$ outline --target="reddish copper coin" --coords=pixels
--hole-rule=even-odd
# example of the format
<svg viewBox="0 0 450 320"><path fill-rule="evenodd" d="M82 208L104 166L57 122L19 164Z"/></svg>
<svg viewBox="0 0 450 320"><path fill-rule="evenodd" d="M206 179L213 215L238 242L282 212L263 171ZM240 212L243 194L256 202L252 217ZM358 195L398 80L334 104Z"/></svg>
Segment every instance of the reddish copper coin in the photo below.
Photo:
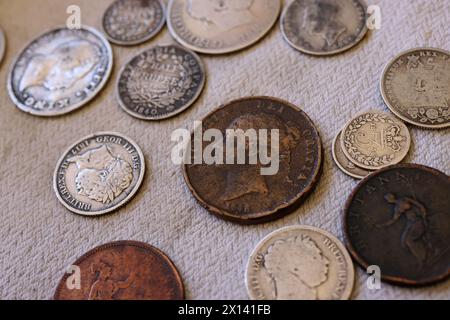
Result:
<svg viewBox="0 0 450 320"><path fill-rule="evenodd" d="M54 300L184 300L184 287L180 276L175 266L166 255L159 250L147 244L133 241L118 241L99 246L85 254L73 264L72 274L65 274L58 286L54 296ZM79 289L76 285L76 274L79 270Z"/></svg>

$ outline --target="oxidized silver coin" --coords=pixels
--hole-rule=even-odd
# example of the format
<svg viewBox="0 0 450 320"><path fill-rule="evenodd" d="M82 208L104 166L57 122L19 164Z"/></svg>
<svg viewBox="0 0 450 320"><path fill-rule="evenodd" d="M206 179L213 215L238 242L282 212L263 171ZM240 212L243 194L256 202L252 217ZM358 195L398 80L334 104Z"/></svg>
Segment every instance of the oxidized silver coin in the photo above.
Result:
<svg viewBox="0 0 450 320"><path fill-rule="evenodd" d="M348 50L360 42L364 37L368 30L367 25L366 5L360 0L294 0L291 4L287 6L282 15L281 22L281 29L284 37L289 44L296 49L307 54L318 55L333 55Z"/></svg>
<svg viewBox="0 0 450 320"><path fill-rule="evenodd" d="M145 169L145 160L141 150L137 144L125 136L117 133L102 132L85 137L70 147L58 162L54 175L54 189L59 200L66 208L75 213L87 216L92 216L105 214L115 210L126 203L135 195L143 180Z"/></svg>
<svg viewBox="0 0 450 320"><path fill-rule="evenodd" d="M136 45L145 42L155 36L162 28L165 22L165 13L164 6L160 0L115 0L105 12L103 19L103 28L109 40L114 43L120 45Z"/></svg>
<svg viewBox="0 0 450 320"><path fill-rule="evenodd" d="M280 229L270 234L259 243L251 255L247 266L246 277L246 285L250 298L254 300L348 300L351 296L354 284L354 267L349 254L343 244L336 238L327 232L317 228L305 226L293 226Z"/></svg>
<svg viewBox="0 0 450 320"><path fill-rule="evenodd" d="M421 127L432 129L446 128L450 127L450 52L443 50L431 48L418 48L402 53L395 58L387 65L383 73L381 81L381 90L384 101L392 112L401 119L411 124Z"/></svg>
<svg viewBox="0 0 450 320"><path fill-rule="evenodd" d="M279 15L281 4L280 0L171 0L168 9L168 27L173 37L182 45L195 51L208 54L223 54L240 50L253 44L266 35L275 23Z"/></svg>
<svg viewBox="0 0 450 320"><path fill-rule="evenodd" d="M1 28L0 29L0 63L2 62L5 51L6 46L6 42L4 34Z"/></svg>
<svg viewBox="0 0 450 320"><path fill-rule="evenodd" d="M203 90L206 76L202 62L196 54L184 48L174 45L158 46L144 51L131 59L122 69L119 76L117 86L117 94L120 105L126 112L135 117L146 120L159 120L171 117L182 112L194 103Z"/></svg>
<svg viewBox="0 0 450 320"><path fill-rule="evenodd" d="M112 50L108 42L101 33L92 28L84 27L80 29L70 29L62 27L45 33L34 40L26 46L18 56L13 64L8 77L8 90L11 98L18 108L28 113L39 116L55 116L67 113L79 108L94 98L106 83L111 73L113 62Z"/></svg>

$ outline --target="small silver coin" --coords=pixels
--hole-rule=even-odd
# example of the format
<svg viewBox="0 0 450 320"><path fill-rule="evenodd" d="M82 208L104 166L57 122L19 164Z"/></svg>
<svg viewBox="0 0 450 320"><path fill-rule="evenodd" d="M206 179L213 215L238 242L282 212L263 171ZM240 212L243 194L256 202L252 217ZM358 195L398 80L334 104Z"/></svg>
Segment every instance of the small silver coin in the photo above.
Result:
<svg viewBox="0 0 450 320"><path fill-rule="evenodd" d="M384 101L391 111L397 116L403 120L413 125L430 129L440 129L450 127L450 52L445 50L430 48L417 48L402 53L396 57L386 66L381 79L381 90Z"/></svg>
<svg viewBox="0 0 450 320"><path fill-rule="evenodd" d="M317 228L305 226L293 226L280 229L270 234L259 243L251 255L246 269L246 284L249 296L254 300L346 300L350 298L353 290L354 282L354 266L349 254L344 246L337 238L325 231Z"/></svg>
<svg viewBox="0 0 450 320"><path fill-rule="evenodd" d="M282 15L281 22L281 28L284 38L291 46L300 51L307 54L323 56L324 55L331 55L343 52L357 45L364 37L368 30L366 22L367 21L366 6L361 0L293 0L285 9Z"/></svg>
<svg viewBox="0 0 450 320"><path fill-rule="evenodd" d="M1 28L0 29L0 63L2 62L5 52L6 44L6 40L3 32Z"/></svg>
<svg viewBox="0 0 450 320"><path fill-rule="evenodd" d="M66 208L77 214L88 216L102 215L113 211L122 206L134 196L142 183L145 171L145 162L143 154L138 145L129 138L121 134L109 132L102 132L85 137L71 146L63 155L57 165L54 175L53 183L54 189L59 200Z"/></svg>
<svg viewBox="0 0 450 320"><path fill-rule="evenodd" d="M266 35L276 22L281 8L281 0L225 0L221 1L209 0L171 0L168 9L168 26L172 35L179 43L188 48L195 51L208 54L222 54L237 51L252 45Z"/></svg>
<svg viewBox="0 0 450 320"><path fill-rule="evenodd" d="M38 116L56 116L65 114L81 107L94 98L105 85L111 73L113 62L112 50L110 44L101 33L92 28L86 27L79 29L70 29L62 27L45 33L34 40L23 49L12 65L7 81L9 94L16 106L23 111Z"/></svg>
<svg viewBox="0 0 450 320"><path fill-rule="evenodd" d="M165 11L163 3L159 0L116 0L107 9L103 17L103 28L109 40L114 43L120 45L137 45L145 42L156 36L165 24Z"/></svg>
<svg viewBox="0 0 450 320"><path fill-rule="evenodd" d="M117 87L117 94L120 106L128 113L135 117L146 120L162 120L176 115L185 110L194 103L202 92L205 82L206 76L202 62L196 54L184 48L174 45L159 46L148 49L132 58L122 69L118 78Z"/></svg>

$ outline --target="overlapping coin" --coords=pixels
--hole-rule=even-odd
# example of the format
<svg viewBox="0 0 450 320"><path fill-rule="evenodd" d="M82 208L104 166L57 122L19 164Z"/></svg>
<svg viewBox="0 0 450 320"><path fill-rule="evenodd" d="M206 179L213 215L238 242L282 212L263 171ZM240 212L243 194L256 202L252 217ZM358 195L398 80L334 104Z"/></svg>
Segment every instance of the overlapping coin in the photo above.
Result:
<svg viewBox="0 0 450 320"><path fill-rule="evenodd" d="M117 241L100 246L88 252L73 263L72 273L64 275L59 284L54 295L54 300L184 300L184 286L178 271L169 258L161 251L147 244L134 241ZM74 272L78 272L79 279L73 278ZM80 283L76 283L78 279Z"/></svg>
<svg viewBox="0 0 450 320"><path fill-rule="evenodd" d="M122 206L132 198L139 188L143 180L145 169L145 161L141 150L138 145L129 138L121 134L109 132L102 132L85 137L74 144L63 154L56 167L53 180L54 189L59 200L66 208L77 214L88 216L102 215L113 211Z"/></svg>
<svg viewBox="0 0 450 320"><path fill-rule="evenodd" d="M4 56L6 45L6 41L5 36L1 28L0 29L0 64L2 61Z"/></svg>
<svg viewBox="0 0 450 320"><path fill-rule="evenodd" d="M386 67L383 73L381 81L381 90L384 101L392 112L401 119L409 123L423 128L434 129L446 128L450 127L450 52L444 50L432 48L417 48L402 53L393 59Z"/></svg>
<svg viewBox="0 0 450 320"><path fill-rule="evenodd" d="M271 233L258 244L251 255L246 269L246 284L249 296L255 300L348 300L351 296L354 284L354 268L351 258L343 244L336 238L327 232L318 228L303 226L293 226L284 228Z"/></svg>
<svg viewBox="0 0 450 320"><path fill-rule="evenodd" d="M263 37L272 27L278 18L281 7L281 0L226 0L220 1L212 0L171 0L168 9L168 26L172 35L179 43L188 48L195 51L208 54L222 54L240 50L253 44Z"/></svg>

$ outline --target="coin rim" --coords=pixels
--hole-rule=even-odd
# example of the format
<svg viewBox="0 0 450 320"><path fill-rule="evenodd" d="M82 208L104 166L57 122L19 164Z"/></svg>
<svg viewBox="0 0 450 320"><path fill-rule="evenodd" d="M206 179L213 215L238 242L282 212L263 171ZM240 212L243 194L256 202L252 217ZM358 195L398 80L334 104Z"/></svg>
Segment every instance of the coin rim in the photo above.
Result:
<svg viewBox="0 0 450 320"><path fill-rule="evenodd" d="M196 52L211 55L216 55L227 54L243 50L255 44L265 37L272 29L276 23L279 17L282 7L281 0L276 0L278 7L275 17L269 27L264 29L259 35L252 40L245 42L245 44L238 45L221 49L212 49L200 48L185 41L182 37L178 35L173 27L171 18L173 3L179 0L169 0L167 12L167 24L169 31L172 36L179 44Z"/></svg>
<svg viewBox="0 0 450 320"><path fill-rule="evenodd" d="M105 47L108 55L109 65L102 80L90 97L84 100L72 105L68 108L61 111L54 112L46 111L44 112L36 111L25 105L20 102L14 93L12 82L12 75L19 58L30 45L39 39L49 34L63 29L70 30L66 26L62 25L48 30L36 36L21 49L15 58L8 73L7 82L7 88L9 97L17 108L26 113L34 116L45 117L55 117L70 113L86 105L94 99L103 90L111 75L114 63L114 58L112 48L109 42L101 32L92 27L84 25L79 29L75 30L83 30L91 33L98 37Z"/></svg>
<svg viewBox="0 0 450 320"><path fill-rule="evenodd" d="M90 250L85 253L74 262L73 265L78 265L90 257L103 250L115 247L121 247L130 246L140 248L151 252L152 253L156 253L157 256L162 258L163 262L166 263L169 268L172 272L176 279L176 283L178 284L181 295L181 300L185 300L185 289L183 281L180 273L178 269L170 258L164 252L157 248L149 244L143 242L131 240L120 240L100 245ZM60 300L59 297L61 293L62 289L67 279L70 275L65 273L59 282L55 291L53 298L53 300Z"/></svg>
<svg viewBox="0 0 450 320"><path fill-rule="evenodd" d="M330 239L340 250L343 254L347 264L349 266L347 269L349 275L347 283L346 290L342 295L342 298L339 300L349 300L352 296L354 288L355 282L355 267L351 256L343 242L339 240L336 236L327 231L317 227L302 225L294 225L281 228L271 232L262 239L257 244L251 253L247 262L245 270L245 283L248 295L251 300L259 300L254 297L251 289L249 283L249 279L252 259L256 256L262 247L267 243L274 237L280 234L291 231L309 231L317 233Z"/></svg>
<svg viewBox="0 0 450 320"><path fill-rule="evenodd" d="M2 62L6 51L6 38L2 28L0 26L0 66Z"/></svg>
<svg viewBox="0 0 450 320"><path fill-rule="evenodd" d="M342 214L344 239L347 249L353 258L364 271L370 266L358 252L354 247L349 236L349 226L348 219L350 208L354 199L363 186L365 186L370 180L387 171L402 169L418 169L437 176L443 176L450 180L449 176L437 169L418 164L397 164L379 170L371 174L358 183L346 201ZM395 285L416 287L432 285L445 280L450 277L450 267L446 273L436 277L432 277L419 281L393 276L385 276L387 275L381 272L381 279L384 281Z"/></svg>
<svg viewBox="0 0 450 320"><path fill-rule="evenodd" d="M429 125L423 124L410 119L403 115L394 107L390 101L387 94L385 84L386 78L389 70L395 62L403 56L409 54L413 52L422 51L433 51L438 52L444 54L448 56L450 62L450 51L438 48L430 47L419 47L411 49L402 52L398 54L387 63L384 68L380 80L379 88L383 99L383 102L394 115L404 121L410 124L423 129L431 129L436 130L450 128L450 120L447 124Z"/></svg>
<svg viewBox="0 0 450 320"><path fill-rule="evenodd" d="M121 133L113 132L107 131L109 132L97 132L89 135L81 139L74 143L68 148L64 151L62 155L58 161L53 175L53 188L56 195L60 203L62 203L67 209L73 213L84 216L91 217L95 217L107 214L112 212L118 209L123 206L131 200L135 195L141 186L144 178L146 166L145 163L145 158L141 149L138 144L127 136ZM59 193L57 186L58 175L59 169L64 159L69 152L77 145L82 142L103 135L108 135L120 137L130 143L136 149L139 156L142 164L140 169L139 174L140 175L136 184L129 194L120 202L114 206L107 209L94 211L89 213L73 208L66 203Z"/></svg>

